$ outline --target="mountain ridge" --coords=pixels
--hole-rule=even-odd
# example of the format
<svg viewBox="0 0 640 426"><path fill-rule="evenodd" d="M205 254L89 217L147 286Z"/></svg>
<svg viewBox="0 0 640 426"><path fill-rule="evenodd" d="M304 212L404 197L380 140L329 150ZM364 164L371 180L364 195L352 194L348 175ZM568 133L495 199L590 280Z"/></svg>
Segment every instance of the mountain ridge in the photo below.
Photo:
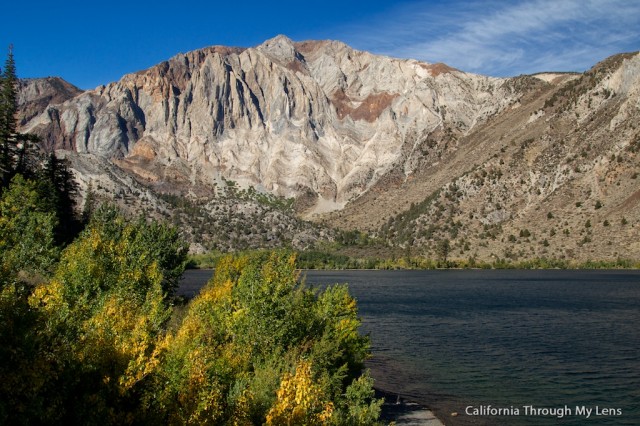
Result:
<svg viewBox="0 0 640 426"><path fill-rule="evenodd" d="M37 115L25 120L21 129L39 134L45 145L92 154L93 161L107 161L155 192L184 193L196 197L215 197L229 182L286 197L295 197L298 213L317 222L345 229L361 229L401 247L412 247L425 255L434 256L437 242L449 238L460 256L525 258L533 256L584 257L602 253L602 257L639 256L640 249L634 241L638 214L637 180L611 179L612 185L599 184L602 174L627 173L639 168L636 154L640 64L637 53L614 55L585 73L541 72L531 76L496 78L469 74L445 65L377 56L334 41L293 42L281 35L251 49L214 46L178 55L151 68L126 75L119 81L49 104ZM575 203L593 203L599 200L605 207L579 215L569 211L561 224L534 212L545 207L548 215ZM528 222L546 225L545 235L535 235L534 248L512 250ZM604 239L611 223L625 220L629 225L613 245L593 240ZM438 207L424 205L423 213L415 209L429 199L437 201ZM587 218L599 221L598 227L584 228ZM457 203L445 197L456 185ZM493 184L475 185L480 180L493 175ZM438 213L446 204L447 216ZM92 178L84 176L84 188ZM486 242L487 232L496 238Z"/></svg>
<svg viewBox="0 0 640 426"><path fill-rule="evenodd" d="M178 55L148 70L126 75L119 81L81 94L74 104L64 103L25 125L27 130L40 135L47 144L103 156L135 160L140 151L157 153L160 158L192 163L194 158L204 180L210 183L221 176L248 183L264 185L266 190L286 196L302 193L296 186L308 188L322 198L343 204L366 189L397 156L395 149L408 132L428 132L443 122L454 121L468 127L503 105L488 101L503 80L476 76L440 67L432 73L428 64L382 57L354 50L340 42L310 42L295 44L282 35L255 47L242 50L215 47ZM292 151L299 151L298 161L288 161L288 167L295 166L295 179L277 160ZM262 148L249 152L243 141ZM336 157L345 157L343 162L335 165ZM449 90L437 90L444 85Z"/></svg>

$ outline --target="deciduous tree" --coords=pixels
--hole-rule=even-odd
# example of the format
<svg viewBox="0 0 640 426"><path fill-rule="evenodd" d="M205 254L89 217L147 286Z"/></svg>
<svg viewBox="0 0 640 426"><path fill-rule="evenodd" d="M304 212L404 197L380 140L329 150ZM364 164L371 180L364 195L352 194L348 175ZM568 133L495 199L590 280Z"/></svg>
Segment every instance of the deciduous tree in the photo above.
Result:
<svg viewBox="0 0 640 426"><path fill-rule="evenodd" d="M39 196L36 182L26 180L20 175L16 175L12 180L10 186L5 191L0 199L0 251L1 263L0 268L5 271L35 273L45 273L53 266L57 259L58 253L54 238L54 229L57 224L55 215L48 207Z"/></svg>

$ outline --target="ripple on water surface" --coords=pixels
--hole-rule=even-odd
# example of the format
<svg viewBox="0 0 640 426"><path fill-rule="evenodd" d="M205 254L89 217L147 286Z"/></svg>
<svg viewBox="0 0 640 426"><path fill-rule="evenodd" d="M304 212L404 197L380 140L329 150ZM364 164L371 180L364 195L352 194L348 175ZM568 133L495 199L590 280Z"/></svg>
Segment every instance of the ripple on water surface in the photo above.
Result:
<svg viewBox="0 0 640 426"><path fill-rule="evenodd" d="M413 398L433 408L448 424L525 425L583 425L586 417L575 413L575 406L620 408L622 416L601 416L589 420L592 424L640 425L640 273L636 271L360 271L338 272L312 271L307 274L307 283L321 285L338 282L348 282L352 293L357 298L365 332L371 335L374 355L369 364L378 386ZM520 408L520 416L468 416L463 413L467 405ZM556 416L524 416L524 405L554 408L569 406L574 413L559 420ZM458 412L458 417L450 417L450 412Z"/></svg>

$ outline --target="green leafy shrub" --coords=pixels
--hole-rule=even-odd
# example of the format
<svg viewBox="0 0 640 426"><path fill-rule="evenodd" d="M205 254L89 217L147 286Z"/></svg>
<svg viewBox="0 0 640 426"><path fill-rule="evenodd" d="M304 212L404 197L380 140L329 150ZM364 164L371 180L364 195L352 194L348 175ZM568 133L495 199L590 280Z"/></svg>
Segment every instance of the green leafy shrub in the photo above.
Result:
<svg viewBox="0 0 640 426"><path fill-rule="evenodd" d="M334 286L318 294L299 281L295 266L295 256L286 252L260 252L251 254L223 257L218 263L214 277L193 301L185 318L163 357L154 380L153 398L148 400L150 414L160 423L235 424L279 424L286 419L297 425L295 418L304 424L342 424L337 419L366 418L365 424L374 424L378 416L380 403L372 398L370 380L359 379L369 347L368 339L358 334L359 321L355 303L344 286ZM296 399L291 396L296 392L302 397Z"/></svg>

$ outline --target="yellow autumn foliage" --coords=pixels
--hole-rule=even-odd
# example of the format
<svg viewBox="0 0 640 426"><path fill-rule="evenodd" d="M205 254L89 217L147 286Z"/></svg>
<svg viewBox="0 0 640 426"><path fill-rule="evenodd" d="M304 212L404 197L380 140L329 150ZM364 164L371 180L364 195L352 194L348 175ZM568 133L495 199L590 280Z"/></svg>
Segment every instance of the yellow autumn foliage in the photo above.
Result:
<svg viewBox="0 0 640 426"><path fill-rule="evenodd" d="M333 403L326 399L321 387L313 382L311 363L302 359L296 366L295 374L285 373L277 393L277 400L268 413L266 419L266 424L272 426L289 426L298 425L319 426L328 424L332 416L334 409Z"/></svg>
<svg viewBox="0 0 640 426"><path fill-rule="evenodd" d="M55 279L48 283L38 285L29 299L30 306L34 309L39 309L43 311L47 311L48 313L59 312L63 309L68 309L64 299L63 290L63 286L61 282Z"/></svg>
<svg viewBox="0 0 640 426"><path fill-rule="evenodd" d="M356 424L352 413L370 402L369 382L364 382L356 396L345 400L346 387L358 376L368 349L368 340L358 334L359 321L355 302L344 286L333 286L321 293L306 288L299 278L294 256L287 252L260 252L247 255L225 256L219 262L214 276L190 304L188 311L161 361L157 371L154 399L149 401L150 409L157 413L159 422L186 424L221 424L242 426L251 424L290 425ZM362 425L376 424L374 409L372 415L362 416Z"/></svg>
<svg viewBox="0 0 640 426"><path fill-rule="evenodd" d="M119 224L116 233L97 227L89 228L64 252L54 275L49 282L36 287L29 298L27 307L37 315L45 355L55 360L47 376L37 385L46 390L41 400L49 402L55 389L63 390L56 402L60 413L53 423L88 424L162 424L250 426L255 424L280 425L376 424L376 411L367 405L372 399L370 381L357 381L368 347L368 340L358 334L359 321L355 302L344 286L333 286L322 292L309 289L298 279L294 258L289 252L269 252L223 257L217 267L215 276L189 304L179 308L172 327L166 326L171 307L163 289L163 273L158 261L140 248L134 225Z"/></svg>
<svg viewBox="0 0 640 426"><path fill-rule="evenodd" d="M71 396L77 398L77 405L87 413L65 414L91 423L102 417L106 423L126 424L137 421L142 414L140 408L127 402L138 397L144 389L146 379L154 374L164 353L171 343L171 336L166 333L165 323L170 314L162 289L163 276L157 261L148 256L132 241L136 232L134 225L124 225L118 234L110 235L95 227L90 227L64 251L54 276L49 282L38 285L28 299L30 308L40 316L43 326L37 331L44 341L48 341L48 356L56 360L54 365L74 366L65 375L51 378L53 389L57 380L61 381Z"/></svg>
<svg viewBox="0 0 640 426"><path fill-rule="evenodd" d="M116 377L108 377L108 381L117 383L119 393L124 394L156 368L159 362L159 357L167 344L167 339L157 335L154 322L158 316L162 315L163 306L161 297L149 297L148 305L141 309L134 301L125 299L114 295L107 299L101 309L84 324L83 344L78 351L78 356L86 361L91 360L96 363L112 362L116 361L119 367L116 371Z"/></svg>

